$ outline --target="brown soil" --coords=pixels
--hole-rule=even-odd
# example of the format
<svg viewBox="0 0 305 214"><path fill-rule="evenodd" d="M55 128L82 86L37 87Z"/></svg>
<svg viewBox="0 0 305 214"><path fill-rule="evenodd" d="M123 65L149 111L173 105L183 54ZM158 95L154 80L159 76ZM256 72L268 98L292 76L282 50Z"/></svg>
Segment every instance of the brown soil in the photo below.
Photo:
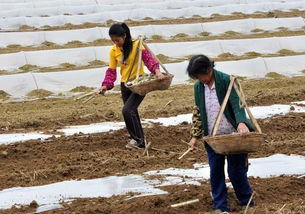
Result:
<svg viewBox="0 0 305 214"><path fill-rule="evenodd" d="M53 94L52 92L44 89L35 89L37 90L33 90L26 95L29 97L33 97L42 98L47 97Z"/></svg>
<svg viewBox="0 0 305 214"><path fill-rule="evenodd" d="M95 178L113 175L137 174L148 170L159 169L175 166L176 163L180 167L192 167L192 164L196 161L202 162L206 161L206 155L198 152L193 155L190 155L179 161L177 158L188 148L181 140L187 141L189 137L189 124L171 127L164 127L156 126L152 128L146 128L145 131L148 141L152 142L153 148L165 150L168 152L154 151L150 151L150 157L143 157L142 151L135 151L131 152L124 147L128 140L127 132L125 129L107 133L84 135L81 134L68 137L52 138L44 142L38 140L34 140L23 143L12 145L0 146L0 178L0 189L16 186L23 186L38 185L71 179L91 178Z"/></svg>
<svg viewBox="0 0 305 214"><path fill-rule="evenodd" d="M123 121L121 113L122 103L120 94L106 94L106 96L99 96L90 102L85 104L80 101L76 101L72 98L60 99L46 99L29 102L5 103L0 104L0 132L11 132L29 130L54 130L69 125L86 124L105 121ZM290 78L270 80L245 80L241 82L249 105L252 106L278 104L288 104L293 101L305 100L305 77ZM193 97L193 85L179 85L171 87L169 90L151 92L145 98L143 102L140 106L140 111L142 118L149 118L173 116L184 113L190 113L194 102Z"/></svg>
<svg viewBox="0 0 305 214"><path fill-rule="evenodd" d="M89 179L115 175L138 174L151 170L165 169L170 167L181 168L191 168L195 162L207 163L207 155L202 151L190 153L181 160L176 158L188 148L181 140L188 141L190 137L189 132L190 125L184 123L176 126L163 127L156 124L144 129L147 139L154 145L149 157L143 156L142 151L130 151L124 148L128 138L126 129L90 135L79 134L71 136L53 137L44 141L34 140L13 145L0 145L0 190L18 186L31 186L47 184L72 179ZM28 132L34 130L39 130L53 134L59 129L67 125L85 124L104 121L122 121L121 109L122 103L120 94L108 94L104 96L99 96L91 102L84 104L73 99L41 99L30 102L8 103L0 103L0 133L19 132ZM187 185L161 187L170 194L164 195L144 197L125 200L130 195L91 199L90 198L78 199L70 203L63 203L64 209L46 212L47 213L78 213L82 214L115 213L212 213L212 204L209 185L207 181L202 181L202 187ZM293 214L305 214L305 178L281 177L266 179L249 178L256 193L254 197L257 206L248 212L258 214L264 213ZM250 154L250 158L255 158L269 156L277 153L305 155L305 113L273 117L258 121L264 133L268 135L266 144L261 147L258 152ZM269 105L278 103L285 104L299 100L305 100L305 77L298 77L290 78L270 73L271 80L243 80L242 83L249 105ZM147 95L140 107L141 118L151 118L172 116L184 113L191 113L193 102L193 85L180 85L161 92L153 92ZM175 23L189 23L253 17L277 17L304 16L304 11L284 12L275 11L268 13L259 13L250 16L238 13L233 16L221 16L216 14L208 19L197 17L187 20L165 20L157 21L162 24ZM31 213L35 211L37 204L34 200L29 206L0 211L6 214ZM231 188L229 194L229 202L234 214L243 213ZM200 203L172 209L169 205L198 198ZM153 24L157 22L147 17L143 22L130 22L129 25ZM98 25L88 23L82 26L64 26L68 28L94 27ZM84 86L80 86L72 90L77 92L88 89ZM35 96L46 96L45 91L35 91ZM296 54L283 49L279 54ZM69 45L82 46L79 42L75 41ZM259 53L250 52L248 56L258 56ZM53 48L55 44L47 43L43 45ZM230 31L228 36L241 36ZM72 70L74 65L67 65L62 65ZM186 39L184 35L178 35L180 40ZM91 62L94 67L102 62ZM28 30L39 30L24 26ZM46 26L46 30L57 29ZM223 56L229 59L236 56ZM23 48L17 46L10 48Z"/></svg>
<svg viewBox="0 0 305 214"><path fill-rule="evenodd" d="M275 72L270 72L266 74L265 77L267 77L275 79L283 79L288 78L286 76L279 74Z"/></svg>
<svg viewBox="0 0 305 214"><path fill-rule="evenodd" d="M120 214L131 213L147 214L154 213L160 213L178 214L182 213L207 214L212 214L212 201L209 195L210 189L208 183L203 182L201 187L188 185L162 187L168 194L156 196L142 197L128 200L124 200L130 195L124 196L114 196L110 198L82 199L75 200L71 203L63 203L64 209L46 212L47 214L58 213L92 214L105 213L116 213ZM256 193L254 199L256 204L255 208L251 208L248 213L259 214L264 213L269 214L277 212L284 206L279 214L305 214L304 187L304 180L288 177L278 177L280 178L258 179L251 178L250 181ZM241 208L238 204L232 189L229 189L229 204L234 213L242 214ZM35 202L30 206L26 206L19 209L16 208L0 213L11 214L27 213L35 211ZM198 203L177 208L171 208L170 205L194 199L199 199Z"/></svg>
<svg viewBox="0 0 305 214"><path fill-rule="evenodd" d="M116 196L109 198L85 199L78 199L69 204L63 203L64 209L60 210L46 212L47 214L56 213L67 213L73 211L73 213L78 214L116 213L121 214L129 213L146 214L166 213L171 214L189 213L196 214L210 214L214 213L212 207L212 201L209 194L210 190L208 183L203 183L200 187L188 185L178 186L169 186L160 188L170 193L164 195L144 197L126 200L127 196ZM254 199L257 205L249 210L248 213L259 214L264 213L269 214L277 212L284 206L284 208L278 213L285 214L305 214L305 202L302 196L305 194L304 188L304 180L286 177L278 177L280 178L260 179L249 179L256 193ZM229 204L234 214L242 214L241 207L237 202L232 189L229 189ZM177 208L171 208L170 205L194 199L199 199L198 203ZM32 211L36 210L30 207L24 207L20 209L13 209L7 213L19 213Z"/></svg>
<svg viewBox="0 0 305 214"><path fill-rule="evenodd" d="M153 148L158 150L150 150L150 157L143 156L141 151L130 151L124 148L128 138L126 129L104 133L87 135L81 134L70 136L54 137L44 141L34 140L13 145L0 145L0 189L4 189L17 186L28 186L48 184L71 179L89 179L115 175L140 174L146 171L162 169L171 167L180 168L191 168L195 162L207 162L206 153L201 151L190 153L181 160L176 159L188 148L186 144L181 141L189 141L189 124L181 124L177 126L164 127L156 125L144 129L148 141L152 142ZM27 132L33 129L43 130L49 133L55 133L55 129L70 124L83 124L92 122L121 120L121 100L118 94L103 96L86 105L76 102L71 99L57 100L41 100L32 102L0 104L2 127L8 126L11 131L20 131ZM64 203L64 209L52 211L46 213L191 213L212 213L211 200L209 194L210 190L207 181L201 187L191 186L171 186L162 188L170 193L167 195L155 196L125 200L126 196L118 196L109 198L87 199L78 199L71 203ZM304 188L305 180L291 177L280 177L268 179L249 179L256 193L255 200L258 206L249 213L274 213L279 210L285 205L281 213L305 213ZM250 158L255 158L269 156L277 153L305 155L305 114L301 113L275 117L258 121L264 133L268 135L266 144L261 147L258 152L250 154ZM257 105L280 103L287 103L305 98L305 91L304 87L305 77L290 78L275 80L248 80L242 81L249 103ZM143 117L155 117L176 115L182 113L190 113L193 104L192 86L174 86L169 90L161 92L154 92L148 95L139 109ZM19 209L1 210L0 213L32 213L37 205L34 201L31 206L26 206ZM200 203L187 206L178 209L170 208L169 205L196 198L200 198ZM231 206L236 213L242 213L234 195L230 189L229 199ZM24 130L18 130L21 126Z"/></svg>
<svg viewBox="0 0 305 214"><path fill-rule="evenodd" d="M140 174L146 171L162 169L171 167L182 168L191 168L194 162L207 162L206 153L200 151L189 154L180 161L176 158L188 148L181 140L187 141L189 137L189 124L182 124L178 126L166 127L155 126L151 128L146 128L145 131L148 141L152 142L154 147L168 152L150 151L150 157L143 156L141 151L130 151L125 149L125 144L128 140L126 129L107 133L84 135L80 134L68 137L52 138L44 142L34 140L20 144L0 146L0 189L18 186L26 186L39 185L73 179L89 179L115 175ZM92 199L78 199L70 204L64 204L65 209L48 212L52 213L176 213L208 213L212 211L211 200L209 194L210 190L207 182L203 182L202 187L190 186L172 186L161 188L169 192L169 195L154 196L134 199L125 201L126 196ZM257 179L251 178L250 181L256 193L255 198L257 205L254 213L274 213L286 204L282 213L305 213L304 188L305 180L291 177L279 177L268 179ZM262 129L268 136L269 143L264 145L258 152L250 154L250 158L265 157L276 153L305 155L305 135L304 131L305 125L305 114L294 114L286 116L281 116L270 119L259 120ZM170 208L169 205L196 198L200 198L200 203L176 209ZM242 213L234 195L230 189L229 199L231 207L236 213ZM4 210L4 213L18 213L29 212L34 207L23 207L19 209Z"/></svg>
<svg viewBox="0 0 305 214"><path fill-rule="evenodd" d="M24 71L22 72L26 72L33 71L39 69L39 67L35 65L27 64L24 65L20 67L19 66L19 70Z"/></svg>
<svg viewBox="0 0 305 214"><path fill-rule="evenodd" d="M77 87L76 87L70 90L70 92L76 93L77 92L90 92L94 89L89 87L83 86L79 86Z"/></svg>
<svg viewBox="0 0 305 214"><path fill-rule="evenodd" d="M4 145L0 146L0 189L16 186L23 186L38 185L71 179L79 179L83 178L88 179L114 175L137 174L150 170L156 170L171 167L190 168L194 162L207 162L206 154L200 151L189 154L181 160L176 159L187 149L187 145L182 141L188 141L189 135L190 124L182 124L178 126L164 127L156 125L150 128L145 128L146 137L152 144L154 148L167 151L150 151L150 157L143 157L142 151L137 151L131 152L125 149L125 145L128 140L126 129L105 133L87 135L81 134L72 136L56 138L54 137L42 142L38 140L32 140L25 143L21 143L13 145ZM261 147L258 152L251 154L249 158L254 158L268 156L276 153L305 155L305 114L290 114L269 119L259 120L262 129L268 136L267 140L268 142ZM203 149L202 145L199 146Z"/></svg>

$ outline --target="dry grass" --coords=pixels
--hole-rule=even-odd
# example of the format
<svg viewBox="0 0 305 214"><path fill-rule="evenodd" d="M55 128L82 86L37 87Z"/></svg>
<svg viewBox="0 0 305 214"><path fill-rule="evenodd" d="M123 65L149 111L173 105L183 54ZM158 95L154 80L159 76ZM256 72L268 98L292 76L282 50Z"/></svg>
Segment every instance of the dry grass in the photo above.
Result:
<svg viewBox="0 0 305 214"><path fill-rule="evenodd" d="M231 31L227 31L223 34L225 35L234 36L241 35L239 32Z"/></svg>
<svg viewBox="0 0 305 214"><path fill-rule="evenodd" d="M257 28L250 31L253 33L257 33L266 32L262 29Z"/></svg>
<svg viewBox="0 0 305 214"><path fill-rule="evenodd" d="M36 65L26 64L18 68L20 70L24 72L35 71L39 69L40 68Z"/></svg>
<svg viewBox="0 0 305 214"><path fill-rule="evenodd" d="M53 94L52 92L44 89L35 89L37 90L33 90L26 95L29 97L33 97L42 98L47 97Z"/></svg>
<svg viewBox="0 0 305 214"><path fill-rule="evenodd" d="M283 32L290 30L286 27L278 27L277 30L280 31L285 31Z"/></svg>
<svg viewBox="0 0 305 214"><path fill-rule="evenodd" d="M5 100L9 99L9 98L11 95L6 92L2 90L0 90L0 100L4 101Z"/></svg>
<svg viewBox="0 0 305 214"><path fill-rule="evenodd" d="M42 43L42 46L51 47L55 47L60 46L52 42L46 41Z"/></svg>
<svg viewBox="0 0 305 214"><path fill-rule="evenodd" d="M192 18L196 18L194 19L198 18L202 18L202 16L198 15L193 15Z"/></svg>
<svg viewBox="0 0 305 214"><path fill-rule="evenodd" d="M72 46L70 45L74 46L76 45L77 46L84 44L83 43L83 42L76 40L72 40L74 41L71 41L65 44L68 46Z"/></svg>
<svg viewBox="0 0 305 214"><path fill-rule="evenodd" d="M98 67L107 65L107 63L103 61L99 60L95 60L88 63L88 64L92 66L98 66Z"/></svg>
<svg viewBox="0 0 305 214"><path fill-rule="evenodd" d="M91 44L95 46L106 45L112 45L113 44L110 40L104 39L97 39L99 40L95 40L92 42L87 44Z"/></svg>
<svg viewBox="0 0 305 214"><path fill-rule="evenodd" d="M179 38L185 38L189 36L190 35L188 35L184 33L180 33L173 36L174 39Z"/></svg>
<svg viewBox="0 0 305 214"><path fill-rule="evenodd" d="M163 63L169 63L173 61L169 59L171 58L162 54L159 54L155 56Z"/></svg>
<svg viewBox="0 0 305 214"><path fill-rule="evenodd" d="M265 77L274 79L278 80L279 79L289 78L281 74L274 72L270 72L266 74Z"/></svg>
<svg viewBox="0 0 305 214"><path fill-rule="evenodd" d="M36 31L40 29L38 28L37 28L30 26L26 25L22 25L19 27L19 31Z"/></svg>
<svg viewBox="0 0 305 214"><path fill-rule="evenodd" d="M83 86L78 86L74 88L69 91L73 93L80 92L90 92L95 88Z"/></svg>
<svg viewBox="0 0 305 214"><path fill-rule="evenodd" d="M141 20L153 20L153 18L149 17L145 17Z"/></svg>
<svg viewBox="0 0 305 214"><path fill-rule="evenodd" d="M199 36L201 36L205 37L210 36L211 33L209 32L203 32L199 33Z"/></svg>
<svg viewBox="0 0 305 214"><path fill-rule="evenodd" d="M223 53L217 56L217 59L221 61L229 58L230 59L238 57L237 56L228 52L227 53Z"/></svg>
<svg viewBox="0 0 305 214"><path fill-rule="evenodd" d="M252 51L254 52L248 52L244 54L245 56L252 57L258 57L263 55L259 53Z"/></svg>
<svg viewBox="0 0 305 214"><path fill-rule="evenodd" d="M6 70L0 70L0 75L6 75L11 73L13 73Z"/></svg>
<svg viewBox="0 0 305 214"><path fill-rule="evenodd" d="M151 39L152 37L152 40L164 40L162 36L160 35L152 35Z"/></svg>
<svg viewBox="0 0 305 214"><path fill-rule="evenodd" d="M17 44L10 44L12 45L8 45L7 48L12 49L17 49L23 47L21 45Z"/></svg>
<svg viewBox="0 0 305 214"><path fill-rule="evenodd" d="M76 65L68 63L62 63L61 62L60 67L66 69L76 68Z"/></svg>
<svg viewBox="0 0 305 214"><path fill-rule="evenodd" d="M223 15L216 13L212 14L211 13L211 18L221 18Z"/></svg>
<svg viewBox="0 0 305 214"><path fill-rule="evenodd" d="M278 51L278 55L279 54L282 56L292 55L296 55L297 53L297 52L290 50L286 49L282 49Z"/></svg>

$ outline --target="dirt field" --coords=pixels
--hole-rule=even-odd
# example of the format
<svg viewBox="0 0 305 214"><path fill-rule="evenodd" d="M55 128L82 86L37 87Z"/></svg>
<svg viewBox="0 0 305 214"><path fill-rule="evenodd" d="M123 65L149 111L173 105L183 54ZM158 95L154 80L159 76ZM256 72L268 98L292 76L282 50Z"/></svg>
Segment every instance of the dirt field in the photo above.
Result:
<svg viewBox="0 0 305 214"><path fill-rule="evenodd" d="M47 184L72 179L89 179L117 175L140 174L146 171L162 169L171 167L182 168L191 168L195 162L207 162L207 156L203 151L190 154L181 160L176 158L188 148L183 142L189 140L189 124L182 124L165 128L155 123L154 127L145 128L147 139L152 142L153 148L166 151L150 151L150 157L143 157L140 151L130 151L125 149L125 145L128 140L126 129L105 133L87 135L81 134L66 137L52 138L45 141L34 140L13 145L0 145L0 189L4 189L18 186L31 186ZM30 102L1 104L0 112L2 132L27 132L31 130L41 130L47 132L51 132L66 125L77 124L88 124L93 122L122 120L120 111L122 106L119 94L109 94L104 97L99 97L89 104L80 104L71 99L41 100ZM212 212L209 184L205 182L200 186L174 186L162 187L170 194L125 200L126 196L118 196L109 198L87 199L78 199L69 204L65 202L63 210L50 211L45 213L159 213L208 213ZM283 176L269 179L250 179L256 194L255 199L257 206L250 213L274 213L284 207L280 213L305 213L305 179ZM258 121L264 133L268 134L268 142L256 153L250 154L250 158L264 157L279 153L305 155L305 114L290 114L285 116L279 116ZM250 105L269 105L278 103L287 104L293 101L305 100L305 77L285 78L274 80L247 80L242 83ZM174 86L169 90L162 92L154 92L148 95L141 106L140 111L143 118L154 118L162 116L171 116L183 113L190 113L193 104L192 85ZM168 207L169 205L199 197L200 203L187 206L177 209ZM30 206L2 211L0 213L28 213L35 210L35 202ZM229 200L234 213L242 213L234 195L231 190Z"/></svg>
<svg viewBox="0 0 305 214"><path fill-rule="evenodd" d="M41 99L30 102L6 103L0 103L0 133L21 132L35 130L39 130L47 132L52 132L67 125L87 124L91 123L107 121L123 121L121 113L122 103L121 98L119 93L115 94L106 94L106 96L99 96L91 102L84 104L71 98L67 99ZM278 79L266 80L245 80L241 83L244 89L249 106L280 104L288 104L294 101L305 100L305 77L297 77L291 78L280 76L274 76ZM193 106L193 86L191 85L180 85L171 87L169 90L152 92L147 95L140 107L140 113L143 118L150 118L174 116L179 114L190 113Z"/></svg>
<svg viewBox="0 0 305 214"><path fill-rule="evenodd" d="M169 151L179 153L184 152L187 146L180 141L189 139L189 125L166 127L156 126L145 130L148 140L153 143L153 147L167 151L167 153L155 151L150 151L151 157L143 157L141 152L130 152L123 147L128 140L125 129L110 133L87 135L77 135L69 137L55 138L45 142L34 140L26 143L0 147L1 154L0 185L1 189L17 186L29 186L47 184L60 181L74 179L88 179L116 175L139 174L146 171L172 167L187 168L192 168L192 164L196 162L206 162L207 158L205 153L201 152L193 153L181 160L177 160L179 154L169 153ZM209 193L209 185L205 182L202 187L188 186L172 186L163 188L171 194L165 195L133 199L125 202L125 197L114 197L107 199L79 199L70 204L64 204L65 209L61 211L55 211L50 213L142 213L181 213L181 209L168 208L168 205L191 199L199 198L201 202L196 205L192 205L182 208L185 212L196 213L208 213L212 208ZM289 177L281 177L268 179L251 179L251 183L257 194L255 198L257 204L256 213L266 212L271 214L286 204L285 210L292 210L284 213L305 213L304 204L305 180ZM268 119L258 121L267 135L269 143L263 146L258 153L250 154L250 158L269 156L276 153L305 155L305 135L303 131L305 127L305 114L284 116ZM1 213L20 213L34 209L27 207L19 209L14 209ZM236 211L240 211L240 207L235 203L235 198L231 192L230 197L231 207ZM190 192L183 192L186 187Z"/></svg>

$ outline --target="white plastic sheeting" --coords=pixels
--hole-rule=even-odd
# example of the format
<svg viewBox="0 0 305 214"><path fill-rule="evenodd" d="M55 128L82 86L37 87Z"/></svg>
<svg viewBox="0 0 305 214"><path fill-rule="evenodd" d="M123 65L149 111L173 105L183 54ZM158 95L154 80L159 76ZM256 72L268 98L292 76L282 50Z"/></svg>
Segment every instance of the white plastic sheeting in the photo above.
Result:
<svg viewBox="0 0 305 214"><path fill-rule="evenodd" d="M305 169L304 165L305 161L305 156L295 155L274 154L274 155L267 157L257 158L253 159L249 159L250 167L249 166L248 176L263 178L271 178L276 176L287 175L301 175L305 173ZM151 175L155 175L178 176L192 178L199 178L210 179L210 170L208 165L204 164L200 164L194 163L194 169L187 169L171 168L163 170L156 170L147 172L144 174ZM227 161L225 161L225 169L227 169ZM225 174L228 179L227 170L225 170Z"/></svg>
<svg viewBox="0 0 305 214"><path fill-rule="evenodd" d="M39 88L48 90L56 93L68 91L77 86L84 85L90 87L99 87L101 81L104 77L106 68L101 68L97 69L92 69L60 72L38 73L27 73L11 75L4 75L0 76L0 90L4 90L14 97L22 97L32 90ZM301 71L305 69L305 55L301 55L297 56L264 58L259 58L247 60L216 62L216 69L220 70L227 73L252 78L263 78L268 72L276 72L288 76L302 75ZM182 84L187 83L188 77L186 74L187 61L179 63L169 64L165 65L170 72L174 74L173 84ZM118 84L120 77L118 77L117 84Z"/></svg>
<svg viewBox="0 0 305 214"><path fill-rule="evenodd" d="M143 2L129 1L128 4L118 4L118 3L110 5L103 0L94 0L72 1L62 0L64 1L54 0L55 1L35 2L26 2L22 3L10 2L0 4L0 17L11 17L24 16L57 15L67 13L74 14L78 14L78 10L80 10L84 13L93 13L98 12L111 11L130 10L139 8L154 9L174 9L183 8L187 6L202 7L209 7L232 4L249 4L265 2L282 2L280 3L288 2L288 0L264 0L266 1L258 0L229 0L220 0L216 1L212 0L183 0L158 1L150 2ZM302 1L300 0L294 0L297 1Z"/></svg>
<svg viewBox="0 0 305 214"><path fill-rule="evenodd" d="M46 25L53 26L60 26L69 23L77 25L88 22L99 23L104 23L108 20L123 21L128 19L135 20L140 20L146 17L150 17L154 19L169 18L181 18L179 17L189 18L194 15L198 15L204 17L208 17L214 14L230 15L234 12L241 12L247 14L251 14L257 12L257 11L266 12L274 10L283 10L285 11L293 9L305 10L305 1L294 1L282 3L278 2L272 3L273 2L249 4L234 4L211 7L196 7L187 5L181 9L173 9L169 10L159 9L151 9L139 8L130 10L112 11L101 12L84 15L73 15L69 16L59 15L48 17L13 17L0 20L0 28L3 30L11 30L18 29L20 26L25 25L36 27L41 27Z"/></svg>
<svg viewBox="0 0 305 214"><path fill-rule="evenodd" d="M130 192L139 193L137 197L162 194L168 193L158 188L162 186L187 184L200 185L199 181L209 179L210 171L208 164L201 164L195 163L193 169L187 169L171 168L162 170L148 171L141 175L113 176L102 178L86 180L74 180L59 182L42 186L20 187L11 188L0 191L0 209L8 209L15 205L28 205L34 200L40 205L49 205L64 202L68 202L78 198L110 197L114 195L123 195ZM301 175L305 173L305 156L295 155L277 154L267 157L252 159L248 159L251 164L249 168L248 176L263 178L267 178L286 175L286 176ZM162 177L160 179L154 178L145 178L144 175L157 175Z"/></svg>
<svg viewBox="0 0 305 214"><path fill-rule="evenodd" d="M0 137L1 135L0 141L0 145L7 145L12 144L18 142L23 142L31 140L41 139L42 140L52 137L52 135L48 135L37 132L32 132L34 133L23 133L5 134L1 134Z"/></svg>
<svg viewBox="0 0 305 214"><path fill-rule="evenodd" d="M290 105L277 104L269 106L260 106L250 107L250 110L255 118L259 119L263 119L271 117L275 115L284 115L290 113L305 113L305 106L299 106L297 103L304 103L304 100L296 103L291 103ZM82 125L68 126L64 128L56 131L62 132L66 135L72 135L81 133L86 134L109 132L122 129L126 126L124 122L102 122L100 123L95 123L86 125ZM48 135L39 133L19 133L17 134L14 133L10 134L0 134L0 145L5 145L18 143L23 142L30 140L35 140L39 139L43 141L52 136ZM144 127L151 127L151 123L157 123L163 126L176 126L182 123L192 123L192 114L180 114L180 115L169 117L164 117L153 119L143 119L141 122ZM55 137L59 137L56 134Z"/></svg>
<svg viewBox="0 0 305 214"><path fill-rule="evenodd" d="M149 25L132 27L130 28L132 36L136 38L140 35L144 35L148 38L150 38L154 35L160 35L165 39L169 39L177 34L182 33L192 36L196 36L203 32L208 32L212 35L221 35L228 31L234 31L243 34L250 34L252 30L257 29L268 31L278 31L281 26L290 30L302 30L305 25L304 17L294 17L292 18L277 18L255 19L246 19L225 21L188 24L162 25ZM99 27L93 28L72 30L52 31L28 32L4 32L0 34L0 47L6 47L9 45L36 46L46 41L62 45L72 41L91 42L100 39L109 39L108 32L109 28Z"/></svg>
<svg viewBox="0 0 305 214"><path fill-rule="evenodd" d="M82 133L85 134L89 134L105 132L109 132L113 130L117 130L121 129L125 127L125 122L100 122L102 123L97 123L86 125L67 126L63 129L57 131L62 132L66 135L70 135ZM305 113L305 107L296 105L292 105L293 103L290 105L277 104L269 106L261 106L249 107L255 119L263 119L271 117L275 115L284 115L290 113ZM181 114L176 116L170 117L164 117L153 119L143 119L141 122L144 127L150 127L150 123L155 123L159 124L163 126L176 126L183 123L192 123L192 114ZM19 138L13 138L12 141L14 142L18 142Z"/></svg>
<svg viewBox="0 0 305 214"><path fill-rule="evenodd" d="M242 55L248 52L254 51L263 54L277 53L280 49L286 49L297 52L305 52L305 46L300 44L305 44L305 36L296 36L292 37L276 37L270 38L248 39L224 40L199 41L193 42L150 43L149 45L152 51L156 54L162 54L167 56L176 58L199 54L205 54L211 57L216 57L223 53L231 53L237 55ZM37 65L42 67L53 66L57 66L63 63L68 63L78 65L86 65L89 61L100 60L105 62L109 62L109 54L110 46L102 46L98 47L87 47L83 48L61 49L21 52L17 53L3 54L0 55L0 70L17 71L19 67L25 64Z"/></svg>
<svg viewBox="0 0 305 214"><path fill-rule="evenodd" d="M89 62L97 59L95 54L96 48L92 47L85 47L87 48L65 49L58 49L47 51L35 51L23 52L27 60L27 64L29 64L41 66L45 67L46 66L56 66L60 64L65 62L77 65L83 65L88 63ZM0 58L1 60L1 56L0 54Z"/></svg>
<svg viewBox="0 0 305 214"><path fill-rule="evenodd" d="M19 4L23 3L36 4L43 4L52 5L59 2L65 5L73 5L92 4L110 4L108 5L123 4L127 3L129 4L134 3L139 1L137 0L64 0L60 1L56 0L0 0L1 5L5 3L10 4ZM244 4L248 3L263 2L269 1L280 2L285 2L289 0L222 0L219 2L228 3L239 3ZM173 0L141 0L141 2L146 3L161 2L169 2ZM215 2L212 0L204 0L204 2L211 3Z"/></svg>

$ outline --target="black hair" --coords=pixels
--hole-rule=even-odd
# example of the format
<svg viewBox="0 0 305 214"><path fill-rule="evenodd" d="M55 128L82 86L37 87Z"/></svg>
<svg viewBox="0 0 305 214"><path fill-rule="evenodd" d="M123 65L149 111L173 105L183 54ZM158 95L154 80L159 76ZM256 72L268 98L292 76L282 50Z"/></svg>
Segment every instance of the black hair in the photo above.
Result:
<svg viewBox="0 0 305 214"><path fill-rule="evenodd" d="M120 24L114 24L110 27L109 31L109 35L112 36L116 36L121 37L126 36L123 47L123 61L126 61L132 49L132 40L129 27L124 23Z"/></svg>
<svg viewBox="0 0 305 214"><path fill-rule="evenodd" d="M210 60L207 56L203 55L196 55L191 58L187 68L187 74L188 74L190 78L194 79L198 79L197 78L199 74L204 74L202 75L208 74L211 68L214 68L214 61Z"/></svg>

